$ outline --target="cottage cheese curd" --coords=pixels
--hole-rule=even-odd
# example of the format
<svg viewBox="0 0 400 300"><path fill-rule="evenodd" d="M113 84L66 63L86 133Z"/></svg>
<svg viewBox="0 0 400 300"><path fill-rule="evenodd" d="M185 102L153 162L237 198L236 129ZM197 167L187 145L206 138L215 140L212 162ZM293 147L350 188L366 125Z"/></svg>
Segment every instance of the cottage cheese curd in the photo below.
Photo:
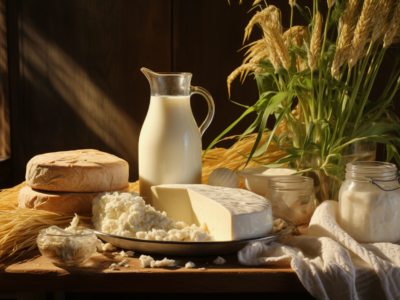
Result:
<svg viewBox="0 0 400 300"><path fill-rule="evenodd" d="M196 265L192 262L190 261L186 263L185 266L186 269L190 269L195 268Z"/></svg>
<svg viewBox="0 0 400 300"><path fill-rule="evenodd" d="M151 256L143 255L142 254L139 258L139 260L141 263L142 267L146 268L147 267L151 265L151 262L155 261L154 260Z"/></svg>
<svg viewBox="0 0 400 300"><path fill-rule="evenodd" d="M209 241L213 240L213 236L208 233L206 224L199 226L194 225L190 226L183 222L176 222L172 219L167 217L167 213L156 211L151 205L146 205L143 199L138 194L120 193L103 193L97 196L93 201L93 215L92 222L97 230L106 233L127 237L151 240L170 241Z"/></svg>
<svg viewBox="0 0 400 300"><path fill-rule="evenodd" d="M175 264L175 260L172 260L165 258L162 260L154 260L150 262L150 265L152 268L157 267L173 267L177 264Z"/></svg>
<svg viewBox="0 0 400 300"><path fill-rule="evenodd" d="M226 260L223 258L219 256L213 261L213 264L220 265L222 265L226 263Z"/></svg>
<svg viewBox="0 0 400 300"><path fill-rule="evenodd" d="M79 222L79 217L76 215L68 228L62 229L56 226L50 226L49 228L41 230L36 241L39 249L42 254L50 259L54 263L60 265L78 265L88 260L95 251L98 239L97 238L93 231L80 226L78 226Z"/></svg>

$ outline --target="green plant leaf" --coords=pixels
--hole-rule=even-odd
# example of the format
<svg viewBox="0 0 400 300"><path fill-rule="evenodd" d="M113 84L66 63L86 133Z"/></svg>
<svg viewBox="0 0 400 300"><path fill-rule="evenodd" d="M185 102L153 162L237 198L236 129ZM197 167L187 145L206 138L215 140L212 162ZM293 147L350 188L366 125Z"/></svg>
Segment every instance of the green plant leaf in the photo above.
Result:
<svg viewBox="0 0 400 300"><path fill-rule="evenodd" d="M216 138L212 141L212 142L203 153L203 156L226 134L245 117L249 114L256 111L254 107L250 107L234 122L227 128Z"/></svg>
<svg viewBox="0 0 400 300"><path fill-rule="evenodd" d="M288 92L280 92L271 98L263 114L262 120L261 120L259 129L258 134L255 141L248 159L245 166L247 166L248 163L251 159L256 151L257 148L264 132L265 128L269 115L271 115L277 106L281 104L284 99L288 97ZM270 135L268 139L270 141L275 133L274 131L273 131Z"/></svg>
<svg viewBox="0 0 400 300"><path fill-rule="evenodd" d="M244 105L239 103L232 100L228 100L231 102L237 105L245 108L247 109L251 106Z"/></svg>
<svg viewBox="0 0 400 300"><path fill-rule="evenodd" d="M295 155L294 155L290 155L276 161L275 163L263 165L263 166L272 168L279 167L283 165L289 163L294 162L300 157Z"/></svg>
<svg viewBox="0 0 400 300"><path fill-rule="evenodd" d="M273 91L277 91L278 89L275 83L274 76L268 73L256 73L255 76L259 93L259 97L262 98L262 94L266 92Z"/></svg>
<svg viewBox="0 0 400 300"><path fill-rule="evenodd" d="M284 68L279 68L275 69L275 74L278 74L285 77L285 78L289 78L289 74L287 70Z"/></svg>
<svg viewBox="0 0 400 300"><path fill-rule="evenodd" d="M292 96L294 96L289 94L291 97L288 97L287 100L284 111L279 115L277 119L274 127L272 130L270 135L265 143L256 151L254 150L257 148L253 147L254 152L253 152L255 157L259 156L267 150L272 139L273 135L275 135L275 133L279 125L286 113L290 108L291 104L291 99L290 99Z"/></svg>
<svg viewBox="0 0 400 300"><path fill-rule="evenodd" d="M329 176L334 178L337 180L343 181L345 178L343 169L337 165L332 164L328 164L322 168L327 176Z"/></svg>
<svg viewBox="0 0 400 300"><path fill-rule="evenodd" d="M315 124L314 122L310 122L308 125L306 133L306 137L304 141L304 145L302 151L299 163L299 166L301 166L302 161L303 157L309 146L312 141L313 133L315 128Z"/></svg>
<svg viewBox="0 0 400 300"><path fill-rule="evenodd" d="M306 21L308 25L309 24L311 23L311 19L305 11L296 3L296 6L300 13Z"/></svg>
<svg viewBox="0 0 400 300"><path fill-rule="evenodd" d="M385 133L387 132L400 130L400 126L399 124L389 123L376 123L370 128L359 134L354 137L357 138L372 136L380 136Z"/></svg>
<svg viewBox="0 0 400 300"><path fill-rule="evenodd" d="M394 151L397 149L392 145L386 145L386 160L388 163L391 159L392 161L392 159L394 155Z"/></svg>

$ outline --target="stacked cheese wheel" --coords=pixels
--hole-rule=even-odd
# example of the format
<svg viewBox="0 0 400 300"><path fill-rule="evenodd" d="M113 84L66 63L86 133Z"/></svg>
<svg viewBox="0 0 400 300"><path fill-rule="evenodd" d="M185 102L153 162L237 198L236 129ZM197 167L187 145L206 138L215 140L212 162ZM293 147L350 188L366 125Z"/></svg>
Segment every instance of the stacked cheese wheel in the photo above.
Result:
<svg viewBox="0 0 400 300"><path fill-rule="evenodd" d="M92 212L92 201L100 192L123 191L128 192L129 166L127 162L113 155L95 150L75 150L71 151L49 153L35 156L27 163L26 178L27 186L21 189L19 196L19 207L25 207L49 211L64 215L76 213L80 214Z"/></svg>

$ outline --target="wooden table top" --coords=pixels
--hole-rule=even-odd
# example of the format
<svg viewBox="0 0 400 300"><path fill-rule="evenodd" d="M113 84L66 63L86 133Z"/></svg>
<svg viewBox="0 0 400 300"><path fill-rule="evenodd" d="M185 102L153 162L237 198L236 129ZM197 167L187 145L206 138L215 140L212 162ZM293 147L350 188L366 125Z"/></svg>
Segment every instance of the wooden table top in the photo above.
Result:
<svg viewBox="0 0 400 300"><path fill-rule="evenodd" d="M95 292L172 292L195 293L200 292L211 293L220 292L224 293L241 292L251 293L270 292L306 292L296 274L291 268L286 266L252 267L243 266L238 263L237 255L229 255L223 256L228 262L223 265L215 265L211 262L217 257L167 257L176 260L177 266L173 268L142 268L138 258L141 254L135 253L134 258L114 255L110 252L104 254L96 253L84 264L78 267L56 267L36 249L14 261L8 260L0 263L0 291L45 291L50 292L54 291ZM123 267L117 270L109 269L110 264L121 262L124 258L129 260L129 268ZM196 263L196 268L187 270L184 266L189 261ZM152 256L156 259L161 259L164 257ZM200 271L199 268L206 268Z"/></svg>

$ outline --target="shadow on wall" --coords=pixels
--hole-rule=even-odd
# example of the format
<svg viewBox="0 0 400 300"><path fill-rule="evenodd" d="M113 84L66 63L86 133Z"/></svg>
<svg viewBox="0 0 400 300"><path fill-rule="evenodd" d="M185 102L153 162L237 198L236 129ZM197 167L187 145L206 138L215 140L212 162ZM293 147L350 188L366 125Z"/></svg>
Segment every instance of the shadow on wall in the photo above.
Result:
<svg viewBox="0 0 400 300"><path fill-rule="evenodd" d="M10 157L10 132L9 113L8 98L9 100L8 85L8 70L7 47L7 39L6 20L5 1L1 0L0 3L0 158L5 157Z"/></svg>
<svg viewBox="0 0 400 300"><path fill-rule="evenodd" d="M89 129L99 137L106 145L114 150L117 155L129 160L137 161L137 141L140 128L130 117L128 113L119 108L104 92L93 83L85 71L68 56L61 48L40 36L31 26L24 25L24 47L29 48L30 51L24 51L23 56L25 69L24 72L25 78L35 86L45 88L42 92L50 97L55 93L65 101L81 119ZM39 81L44 77L49 80L47 85ZM70 124L62 124L67 126Z"/></svg>

